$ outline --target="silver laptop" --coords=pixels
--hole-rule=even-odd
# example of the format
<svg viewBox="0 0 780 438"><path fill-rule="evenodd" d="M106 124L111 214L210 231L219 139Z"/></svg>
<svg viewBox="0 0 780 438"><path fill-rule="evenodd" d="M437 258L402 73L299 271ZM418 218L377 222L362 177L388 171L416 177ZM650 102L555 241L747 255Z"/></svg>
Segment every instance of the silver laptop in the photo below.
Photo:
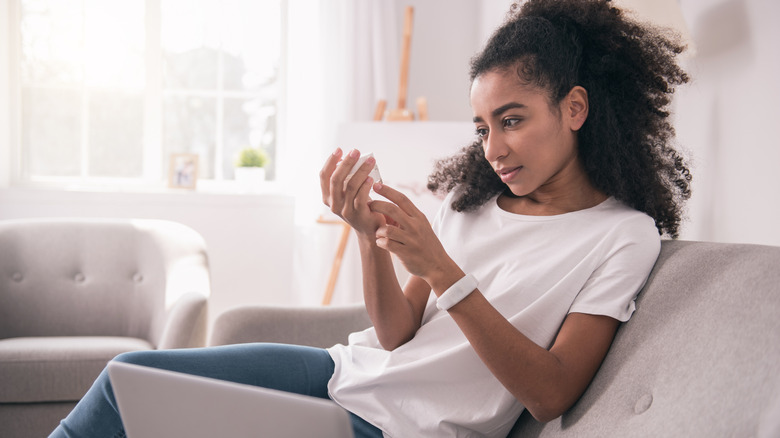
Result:
<svg viewBox="0 0 780 438"><path fill-rule="evenodd" d="M332 401L328 400L152 368L118 362L109 362L108 370L128 438L155 438L166 437L211 438L222 437L241 438L246 437L287 438L313 437L332 438L354 438L348 413Z"/></svg>

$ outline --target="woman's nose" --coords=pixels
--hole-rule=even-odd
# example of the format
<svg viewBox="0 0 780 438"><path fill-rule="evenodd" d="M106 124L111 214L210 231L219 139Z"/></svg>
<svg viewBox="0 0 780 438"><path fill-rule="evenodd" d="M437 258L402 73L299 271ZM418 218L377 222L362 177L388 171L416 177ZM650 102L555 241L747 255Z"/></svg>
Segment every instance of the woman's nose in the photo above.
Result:
<svg viewBox="0 0 780 438"><path fill-rule="evenodd" d="M505 143L500 135L493 135L492 134L483 139L483 148L485 157L489 162L493 162L499 160L507 154L507 148Z"/></svg>

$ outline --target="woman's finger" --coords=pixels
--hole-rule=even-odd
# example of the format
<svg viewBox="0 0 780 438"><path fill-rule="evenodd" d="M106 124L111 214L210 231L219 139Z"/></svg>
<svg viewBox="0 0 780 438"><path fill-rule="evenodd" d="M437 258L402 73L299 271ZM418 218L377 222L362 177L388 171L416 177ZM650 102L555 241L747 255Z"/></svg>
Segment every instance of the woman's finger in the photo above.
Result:
<svg viewBox="0 0 780 438"><path fill-rule="evenodd" d="M379 200L374 200L370 202L369 207L373 212L380 213L386 217L391 218L393 223L397 226L404 228L408 227L409 224L408 219L409 219L408 214L403 211L400 207L393 203ZM377 187L375 183L373 187Z"/></svg>
<svg viewBox="0 0 780 438"><path fill-rule="evenodd" d="M404 250L406 245L404 243L394 239L385 235L381 235L377 234L376 239L376 245L380 248L385 250L400 257L400 252Z"/></svg>
<svg viewBox="0 0 780 438"><path fill-rule="evenodd" d="M360 156L360 152L354 149L346 155L342 161L338 163L335 169L332 173L330 177L328 189L331 202L330 206L332 211L337 214L342 210L345 201L344 182L350 170Z"/></svg>
<svg viewBox="0 0 780 438"><path fill-rule="evenodd" d="M330 180L333 173L337 166L343 152L340 148L337 148L328 158L325 163L319 174L321 187L322 199L324 204L330 206Z"/></svg>
<svg viewBox="0 0 780 438"><path fill-rule="evenodd" d="M373 188L376 193L384 197L399 207L404 212L410 216L414 217L417 216L424 215L414 204L409 198L402 193L382 183L376 183Z"/></svg>
<svg viewBox="0 0 780 438"><path fill-rule="evenodd" d="M345 185L345 190L348 197L352 194L356 193L361 186L365 183L366 179L375 165L375 160L373 157L369 157L348 179Z"/></svg>
<svg viewBox="0 0 780 438"><path fill-rule="evenodd" d="M404 231L398 227L385 225L377 229L376 234L377 239L385 239L390 240L396 242L400 244L406 244L406 239L408 239L408 235Z"/></svg>
<svg viewBox="0 0 780 438"><path fill-rule="evenodd" d="M370 177L369 176L359 188L356 194L353 202L353 206L354 210L359 211L368 207L370 201L369 194L374 180Z"/></svg>
<svg viewBox="0 0 780 438"><path fill-rule="evenodd" d="M346 154L341 162L339 162L337 167L333 174L332 178L338 178L342 180L342 184L351 169L358 160L361 154L359 150L353 149L347 154Z"/></svg>

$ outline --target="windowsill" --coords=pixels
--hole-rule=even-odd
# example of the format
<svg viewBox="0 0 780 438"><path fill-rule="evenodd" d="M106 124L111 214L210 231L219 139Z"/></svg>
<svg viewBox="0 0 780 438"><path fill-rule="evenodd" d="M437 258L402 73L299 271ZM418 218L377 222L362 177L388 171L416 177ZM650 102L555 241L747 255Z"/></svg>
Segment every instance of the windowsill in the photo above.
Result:
<svg viewBox="0 0 780 438"><path fill-rule="evenodd" d="M110 179L87 182L68 182L60 180L50 180L30 181L13 183L9 186L0 188L6 190L21 189L19 190L63 192L104 193L129 194L149 194L182 195L202 194L215 195L287 195L278 181L265 181L255 187L250 188L242 185L233 180L225 181L202 180L198 182L195 189L181 188L172 188L163 183L148 183L133 181L126 181Z"/></svg>
<svg viewBox="0 0 780 438"><path fill-rule="evenodd" d="M124 215L133 215L148 210L153 215L175 214L180 209L235 209L251 211L257 208L294 208L296 198L289 193L284 193L279 189L280 185L274 182L265 182L259 190L250 192L234 185L199 184L196 190L174 189L163 186L125 185L78 185L20 184L0 189L0 202L6 207L5 215L15 216L17 211L24 211L23 216L29 216L31 211L46 216L51 214L80 215L83 211L85 215L112 216L126 209L131 209Z"/></svg>

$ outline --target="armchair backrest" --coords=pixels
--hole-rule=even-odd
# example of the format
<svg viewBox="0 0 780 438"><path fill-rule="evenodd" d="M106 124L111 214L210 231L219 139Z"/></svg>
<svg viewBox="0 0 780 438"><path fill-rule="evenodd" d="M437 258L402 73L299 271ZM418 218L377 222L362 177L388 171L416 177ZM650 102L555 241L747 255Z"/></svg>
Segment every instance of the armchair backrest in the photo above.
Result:
<svg viewBox="0 0 780 438"><path fill-rule="evenodd" d="M156 342L162 334L166 307L184 293L196 291L208 295L208 273L205 243L200 235L186 226L168 221L111 219L77 219L0 220L0 338L35 336L131 336ZM187 287L187 282L205 274L206 290L197 291Z"/></svg>

